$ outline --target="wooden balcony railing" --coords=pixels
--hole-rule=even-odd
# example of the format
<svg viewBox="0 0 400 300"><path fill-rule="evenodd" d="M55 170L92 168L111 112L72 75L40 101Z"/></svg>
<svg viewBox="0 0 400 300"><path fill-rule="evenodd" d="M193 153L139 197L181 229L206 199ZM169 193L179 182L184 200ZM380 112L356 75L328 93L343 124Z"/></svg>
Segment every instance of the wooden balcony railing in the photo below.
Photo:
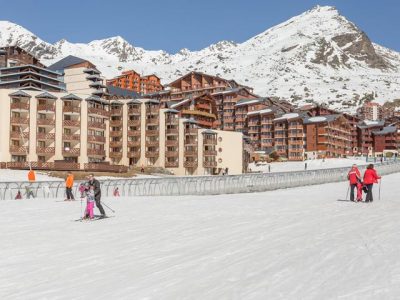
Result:
<svg viewBox="0 0 400 300"><path fill-rule="evenodd" d="M184 132L185 132L185 135L197 135L198 133L198 129L196 128L186 128Z"/></svg>
<svg viewBox="0 0 400 300"><path fill-rule="evenodd" d="M93 149L89 148L88 150L87 148L87 155L100 156L105 156L105 150L99 149Z"/></svg>
<svg viewBox="0 0 400 300"><path fill-rule="evenodd" d="M10 153L25 154L26 154L28 150L29 152L29 148L25 146L10 146Z"/></svg>
<svg viewBox="0 0 400 300"><path fill-rule="evenodd" d="M89 107L88 110L88 114L97 115L101 116L106 117L108 118L109 116L109 112L103 109L91 107Z"/></svg>
<svg viewBox="0 0 400 300"><path fill-rule="evenodd" d="M127 135L129 136L136 137L140 136L139 137L141 136L141 132L136 130L128 130Z"/></svg>
<svg viewBox="0 0 400 300"><path fill-rule="evenodd" d="M68 150L64 149L63 148L62 154L65 156L79 156L80 154L80 148L69 148Z"/></svg>
<svg viewBox="0 0 400 300"><path fill-rule="evenodd" d="M217 151L215 150L204 150L203 153L205 156L215 156L217 155Z"/></svg>
<svg viewBox="0 0 400 300"><path fill-rule="evenodd" d="M110 131L109 134L110 137L122 137L123 133L123 131L121 130L117 131Z"/></svg>
<svg viewBox="0 0 400 300"><path fill-rule="evenodd" d="M179 141L177 140L166 140L165 142L166 146L177 146L179 145Z"/></svg>
<svg viewBox="0 0 400 300"><path fill-rule="evenodd" d="M28 139L29 137L29 133L27 132L20 133L20 132L15 131L11 131L10 134L10 138L17 139Z"/></svg>
<svg viewBox="0 0 400 300"><path fill-rule="evenodd" d="M147 119L146 120L146 125L158 125L159 123L159 119L157 118L149 118Z"/></svg>
<svg viewBox="0 0 400 300"><path fill-rule="evenodd" d="M177 161L169 162L171 161L166 161L165 163L165 167L168 168L175 168L179 167L179 162Z"/></svg>
<svg viewBox="0 0 400 300"><path fill-rule="evenodd" d="M140 113L140 109L138 108L129 108L128 110L128 114L133 115L139 115Z"/></svg>
<svg viewBox="0 0 400 300"><path fill-rule="evenodd" d="M55 148L53 147L37 147L36 149L36 153L42 155L51 155L55 154Z"/></svg>
<svg viewBox="0 0 400 300"><path fill-rule="evenodd" d="M130 158L140 158L141 154L140 151L136 151L132 152L133 151L129 152L128 151L127 156Z"/></svg>
<svg viewBox="0 0 400 300"><path fill-rule="evenodd" d="M85 163L84 165L84 169L85 171L100 172L110 172L123 173L127 172L128 168L126 166L118 165L111 165L108 163Z"/></svg>
<svg viewBox="0 0 400 300"><path fill-rule="evenodd" d="M184 163L184 167L187 168L196 168L198 166L198 162L196 161L185 161Z"/></svg>
<svg viewBox="0 0 400 300"><path fill-rule="evenodd" d="M40 112L53 112L54 114L55 110L55 105L47 104L38 104L37 107L37 111Z"/></svg>
<svg viewBox="0 0 400 300"><path fill-rule="evenodd" d="M29 120L26 116L25 118L23 117L11 117L10 122L12 124L29 124Z"/></svg>
<svg viewBox="0 0 400 300"><path fill-rule="evenodd" d="M128 126L140 126L141 124L141 123L140 119L136 120L128 120Z"/></svg>
<svg viewBox="0 0 400 300"><path fill-rule="evenodd" d="M145 157L148 158L155 158L159 156L159 152L158 150L156 151L146 151L145 153Z"/></svg>
<svg viewBox="0 0 400 300"><path fill-rule="evenodd" d="M55 133L39 133L41 132L37 133L36 138L38 140L54 140L55 138Z"/></svg>
<svg viewBox="0 0 400 300"><path fill-rule="evenodd" d="M122 115L122 109L120 108L118 109L111 109L109 112L110 117L112 115Z"/></svg>
<svg viewBox="0 0 400 300"><path fill-rule="evenodd" d="M109 157L112 158L122 158L122 152L109 152Z"/></svg>
<svg viewBox="0 0 400 300"><path fill-rule="evenodd" d="M101 129L105 130L106 128L106 124L98 122L88 122L88 127L90 128Z"/></svg>
<svg viewBox="0 0 400 300"><path fill-rule="evenodd" d="M146 130L145 132L146 136L158 136L159 134L159 130Z"/></svg>
<svg viewBox="0 0 400 300"><path fill-rule="evenodd" d="M110 120L109 123L110 127L122 127L123 123L122 124L122 120Z"/></svg>
<svg viewBox="0 0 400 300"><path fill-rule="evenodd" d="M165 157L178 157L179 155L179 154L178 150L174 151L165 151Z"/></svg>
<svg viewBox="0 0 400 300"><path fill-rule="evenodd" d="M193 150L193 151L191 150L189 151L184 151L184 156L192 156L196 157L198 156L198 152Z"/></svg>
<svg viewBox="0 0 400 300"><path fill-rule="evenodd" d="M90 142L105 143L106 141L105 137L103 136L92 135L88 135L87 137L87 141Z"/></svg>
<svg viewBox="0 0 400 300"><path fill-rule="evenodd" d="M64 106L63 109L63 113L80 113L80 107L78 106Z"/></svg>
<svg viewBox="0 0 400 300"><path fill-rule="evenodd" d="M122 141L111 141L109 144L110 148L118 148L122 147Z"/></svg>
<svg viewBox="0 0 400 300"><path fill-rule="evenodd" d="M11 103L10 107L12 111L13 110L29 110L29 104L27 103Z"/></svg>
<svg viewBox="0 0 400 300"><path fill-rule="evenodd" d="M208 145L217 145L217 139L209 139L205 138L204 140L203 138L203 144Z"/></svg>
<svg viewBox="0 0 400 300"><path fill-rule="evenodd" d="M159 142L160 143L157 139L156 141L146 141L145 143L146 147L155 147L159 146Z"/></svg>
<svg viewBox="0 0 400 300"><path fill-rule="evenodd" d="M46 126L54 126L55 124L55 120L53 119L37 119L37 125Z"/></svg>
<svg viewBox="0 0 400 300"><path fill-rule="evenodd" d="M141 145L141 141L139 140L135 141L128 141L127 144L128 147L140 147Z"/></svg>
<svg viewBox="0 0 400 300"><path fill-rule="evenodd" d="M80 121L78 120L64 120L63 123L64 127L80 127Z"/></svg>
<svg viewBox="0 0 400 300"><path fill-rule="evenodd" d="M215 167L217 166L217 162L215 161L203 161L203 167L208 168Z"/></svg>
<svg viewBox="0 0 400 300"><path fill-rule="evenodd" d="M176 128L167 128L166 130L166 134L169 135L175 135L179 134L179 130Z"/></svg>
<svg viewBox="0 0 400 300"><path fill-rule="evenodd" d="M78 134L63 134L63 140L66 141L80 141L80 135Z"/></svg>

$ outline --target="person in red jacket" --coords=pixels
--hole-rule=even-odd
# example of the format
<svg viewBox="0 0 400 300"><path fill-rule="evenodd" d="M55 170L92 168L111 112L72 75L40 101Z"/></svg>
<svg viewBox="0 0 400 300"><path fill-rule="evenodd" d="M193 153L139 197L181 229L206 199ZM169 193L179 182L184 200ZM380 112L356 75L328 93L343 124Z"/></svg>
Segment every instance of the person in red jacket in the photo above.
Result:
<svg viewBox="0 0 400 300"><path fill-rule="evenodd" d="M377 174L373 164L369 164L364 174L363 182L366 186L367 190L367 194L366 197L365 202L373 202L373 196L372 191L373 185L374 183L378 183L378 179L381 179L381 177Z"/></svg>
<svg viewBox="0 0 400 300"><path fill-rule="evenodd" d="M356 164L353 164L351 169L348 173L347 177L349 181L350 187L350 200L353 201L354 201L354 190L356 187L357 191L357 201L361 200L360 199L360 192L358 188L358 184L360 183L361 179L361 174Z"/></svg>

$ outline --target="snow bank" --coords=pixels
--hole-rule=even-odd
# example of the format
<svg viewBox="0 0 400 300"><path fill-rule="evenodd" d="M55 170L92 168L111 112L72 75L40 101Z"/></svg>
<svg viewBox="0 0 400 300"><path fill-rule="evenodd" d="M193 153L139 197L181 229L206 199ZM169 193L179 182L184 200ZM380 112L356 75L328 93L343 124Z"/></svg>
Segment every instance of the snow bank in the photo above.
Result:
<svg viewBox="0 0 400 300"><path fill-rule="evenodd" d="M338 183L263 193L232 195L180 197L159 197L128 199L119 198L107 199L106 203L117 211L114 218L87 223L73 222L80 216L80 203L43 200L1 201L0 237L1 245L0 299L339 299L397 299L400 292L400 237L398 233L400 208L397 199L400 174L383 177L381 200L370 204L342 201L346 194L347 183Z"/></svg>

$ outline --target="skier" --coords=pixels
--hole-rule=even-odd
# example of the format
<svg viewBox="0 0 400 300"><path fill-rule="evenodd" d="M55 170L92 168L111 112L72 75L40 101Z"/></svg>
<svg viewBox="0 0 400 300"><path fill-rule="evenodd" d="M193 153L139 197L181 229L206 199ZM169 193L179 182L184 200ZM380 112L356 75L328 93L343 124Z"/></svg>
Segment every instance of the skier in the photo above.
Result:
<svg viewBox="0 0 400 300"><path fill-rule="evenodd" d="M377 174L373 164L369 164L367 167L367 169L364 174L364 178L363 181L366 187L367 191L365 202L373 202L373 196L372 192L373 184L378 182L379 181L377 180L382 178Z"/></svg>
<svg viewBox="0 0 400 300"><path fill-rule="evenodd" d="M83 219L90 219L90 220L94 219L94 208L95 198L95 194L94 190L95 188L92 184L86 192L86 199L87 203Z"/></svg>
<svg viewBox="0 0 400 300"><path fill-rule="evenodd" d="M100 182L96 179L95 179L93 174L90 174L89 177L89 186L93 186L94 187L95 201L96 205L99 210L101 214L101 218L105 218L106 216L106 214L102 205L101 204L101 193Z"/></svg>
<svg viewBox="0 0 400 300"><path fill-rule="evenodd" d="M116 187L113 192L113 196L116 197L120 197L119 189L120 188Z"/></svg>
<svg viewBox="0 0 400 300"><path fill-rule="evenodd" d="M19 189L15 197L15 200L21 200L22 199L22 195L20 190Z"/></svg>
<svg viewBox="0 0 400 300"><path fill-rule="evenodd" d="M362 188L361 181L361 174L356 164L353 164L351 169L348 173L347 177L349 181L351 191L350 192L350 200L354 202L354 190L356 187L357 191L357 201L361 201L361 195L358 195L361 193L360 189ZM360 184L361 186L361 187L359 186Z"/></svg>
<svg viewBox="0 0 400 300"><path fill-rule="evenodd" d="M29 198L30 200L30 197L34 198L34 196L33 192L30 187L26 186L25 189L25 194L28 200Z"/></svg>
<svg viewBox="0 0 400 300"><path fill-rule="evenodd" d="M75 200L72 191L73 184L74 182L74 178L73 174L69 171L65 182L66 190L66 194L67 198L63 201L71 201Z"/></svg>
<svg viewBox="0 0 400 300"><path fill-rule="evenodd" d="M36 176L35 171L31 169L28 173L28 180L32 182L36 181Z"/></svg>

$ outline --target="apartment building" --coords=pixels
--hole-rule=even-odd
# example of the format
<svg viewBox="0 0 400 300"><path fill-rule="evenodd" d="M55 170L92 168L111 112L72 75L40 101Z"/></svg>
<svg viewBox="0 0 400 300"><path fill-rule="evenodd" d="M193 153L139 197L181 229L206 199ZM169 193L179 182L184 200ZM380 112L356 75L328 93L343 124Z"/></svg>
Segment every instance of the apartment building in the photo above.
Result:
<svg viewBox="0 0 400 300"><path fill-rule="evenodd" d="M385 152L391 152L397 155L398 153L400 138L397 126L386 126L381 129L372 132L373 140L373 150L375 156L384 156Z"/></svg>
<svg viewBox="0 0 400 300"><path fill-rule="evenodd" d="M130 71L125 71L120 75L112 79L106 81L107 85L118 87L120 88L134 91L142 95L145 94L155 93L163 90L163 86L161 85L161 81L159 77L153 74L142 76L137 72L133 70L128 70Z"/></svg>
<svg viewBox="0 0 400 300"><path fill-rule="evenodd" d="M385 125L383 121L376 121L364 120L357 125L358 135L358 155L362 155L371 157L374 153L373 134L374 131L378 131L383 129Z"/></svg>

